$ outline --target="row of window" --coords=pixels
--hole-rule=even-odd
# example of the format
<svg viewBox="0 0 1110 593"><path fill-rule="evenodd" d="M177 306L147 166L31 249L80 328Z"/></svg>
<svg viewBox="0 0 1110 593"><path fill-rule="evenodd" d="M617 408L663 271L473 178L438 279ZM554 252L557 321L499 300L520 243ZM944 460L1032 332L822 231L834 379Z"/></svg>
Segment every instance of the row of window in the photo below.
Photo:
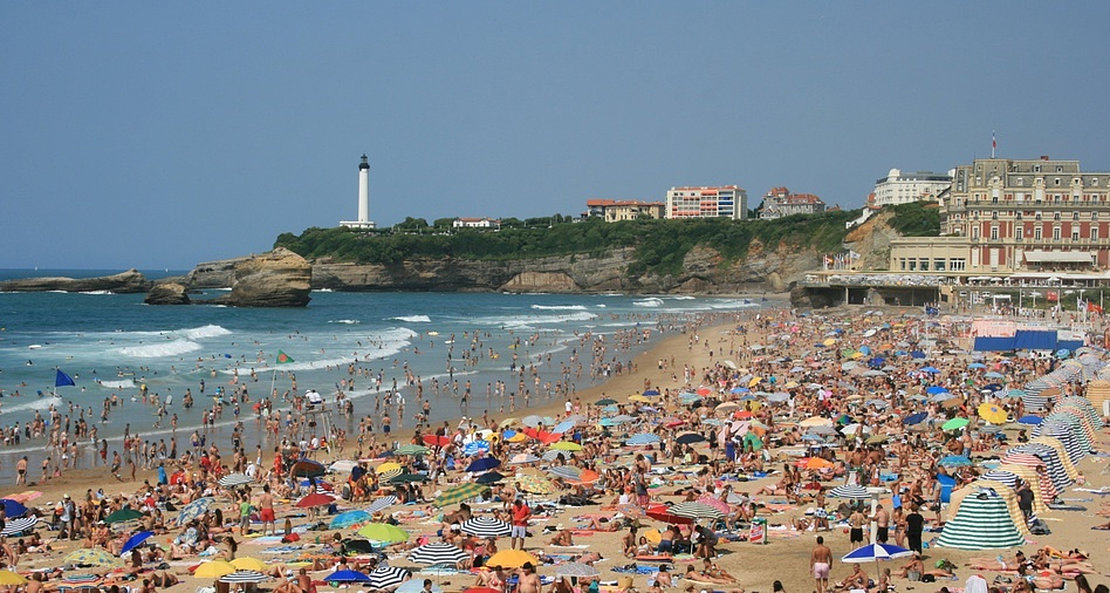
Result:
<svg viewBox="0 0 1110 593"><path fill-rule="evenodd" d="M899 258L900 271L932 271L943 272L948 271L958 272L966 270L966 259L964 258L926 258L914 258Z"/></svg>
<svg viewBox="0 0 1110 593"><path fill-rule="evenodd" d="M995 241L1000 240L1000 230L998 226L992 225L990 229L990 240ZM1052 240L1058 241L1062 239L1062 228L1058 226L1054 226L1052 230ZM1014 240L1020 241L1025 239L1024 234L1024 230L1021 226L1014 229ZM1043 240L1042 227L1036 226L1033 230L1033 240ZM1097 227L1091 227L1089 235L1091 241L1098 241L1099 237L1099 231ZM978 226L971 229L971 240L978 240L980 235ZM1080 241L1080 231L1074 228L1071 232L1071 239L1074 241Z"/></svg>
<svg viewBox="0 0 1110 593"><path fill-rule="evenodd" d="M1016 220L1024 220L1025 216L1033 215L1035 220L1040 221L1043 217L1043 212L1014 211L1014 216ZM1089 217L1091 221L1099 221L1099 213L1096 211L1092 211ZM1053 220L1058 221L1063 220L1062 212L1057 211L1053 213ZM1081 221L1080 213L1072 211L1071 221ZM1001 214L997 211L991 211L991 220L999 220ZM980 211L975 211L972 216L973 220L980 220ZM960 220L960 215L953 215L953 220Z"/></svg>

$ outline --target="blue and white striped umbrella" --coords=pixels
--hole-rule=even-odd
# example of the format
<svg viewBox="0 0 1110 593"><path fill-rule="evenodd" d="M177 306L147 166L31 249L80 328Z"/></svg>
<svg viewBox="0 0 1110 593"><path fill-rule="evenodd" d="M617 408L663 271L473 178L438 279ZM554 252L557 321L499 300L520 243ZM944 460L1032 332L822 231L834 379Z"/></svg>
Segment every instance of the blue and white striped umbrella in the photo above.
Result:
<svg viewBox="0 0 1110 593"><path fill-rule="evenodd" d="M843 484L835 487L830 490L828 496L835 498L858 499L870 499L871 495L866 488L858 485Z"/></svg>
<svg viewBox="0 0 1110 593"><path fill-rule="evenodd" d="M660 437L652 433L638 433L626 440L626 444L632 446L642 446L655 444L660 442Z"/></svg>
<svg viewBox="0 0 1110 593"><path fill-rule="evenodd" d="M221 486L228 487L233 487L250 483L254 480L244 474L240 473L233 473L219 479L218 482Z"/></svg>
<svg viewBox="0 0 1110 593"><path fill-rule="evenodd" d="M568 480L577 480L581 474L581 470L572 466L556 466L548 469L548 472L558 477Z"/></svg>
<svg viewBox="0 0 1110 593"><path fill-rule="evenodd" d="M369 580L364 583L370 590L392 590L404 582L410 576L410 572L404 568L392 566L380 566L367 574Z"/></svg>
<svg viewBox="0 0 1110 593"><path fill-rule="evenodd" d="M490 445L488 441L478 440L464 445L463 454L467 456L476 455L480 453L487 452L490 450Z"/></svg>
<svg viewBox="0 0 1110 593"><path fill-rule="evenodd" d="M381 511L397 503L398 501L397 497L392 495L381 497L373 501L365 510L368 513L373 513Z"/></svg>
<svg viewBox="0 0 1110 593"><path fill-rule="evenodd" d="M39 520L37 516L33 515L29 515L21 518L7 520L4 527L0 532L0 535L9 536L20 534L34 527Z"/></svg>
<svg viewBox="0 0 1110 593"><path fill-rule="evenodd" d="M268 579L268 576L257 571L249 571L240 570L225 575L218 580L223 583L258 583Z"/></svg>
<svg viewBox="0 0 1110 593"><path fill-rule="evenodd" d="M442 542L425 544L414 549L409 554L409 560L416 563L428 565L447 564L454 564L464 559L470 557L468 553L454 545Z"/></svg>
<svg viewBox="0 0 1110 593"><path fill-rule="evenodd" d="M873 562L873 561L894 559L908 556L913 553L911 550L890 544L875 543L866 545L856 549L841 558L843 562Z"/></svg>

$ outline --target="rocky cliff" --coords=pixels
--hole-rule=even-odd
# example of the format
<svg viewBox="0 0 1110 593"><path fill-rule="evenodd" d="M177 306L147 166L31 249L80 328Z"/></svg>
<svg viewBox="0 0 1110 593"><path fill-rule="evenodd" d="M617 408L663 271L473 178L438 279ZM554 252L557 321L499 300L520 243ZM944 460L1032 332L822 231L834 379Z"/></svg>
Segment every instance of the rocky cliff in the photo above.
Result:
<svg viewBox="0 0 1110 593"><path fill-rule="evenodd" d="M297 307L307 305L310 299L312 267L304 258L284 248L277 248L270 252L234 260L230 294L215 299L211 302L233 306L254 307ZM218 266L218 273L223 274L223 266Z"/></svg>
<svg viewBox="0 0 1110 593"><path fill-rule="evenodd" d="M83 292L106 291L117 293L137 293L146 292L153 284L134 268L122 273L108 276L88 278L48 277L17 279L0 282L0 291L21 292L39 292L52 291Z"/></svg>

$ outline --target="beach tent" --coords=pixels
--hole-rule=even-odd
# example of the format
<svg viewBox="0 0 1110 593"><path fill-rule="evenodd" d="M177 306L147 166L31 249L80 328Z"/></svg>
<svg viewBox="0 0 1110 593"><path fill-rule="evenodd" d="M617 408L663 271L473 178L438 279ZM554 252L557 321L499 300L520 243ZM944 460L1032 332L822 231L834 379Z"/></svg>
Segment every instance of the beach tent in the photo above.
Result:
<svg viewBox="0 0 1110 593"><path fill-rule="evenodd" d="M1043 422L1034 429L1034 435L1038 437L1051 437L1060 441L1063 445L1069 459L1075 463L1085 457L1092 448L1092 443L1085 430L1078 416L1064 413L1053 413L1046 417Z"/></svg>
<svg viewBox="0 0 1110 593"><path fill-rule="evenodd" d="M1016 492L1017 484L1019 479L1030 483L1030 488L1033 494L1033 513L1043 513L1049 510L1044 501L1044 497L1040 487L1040 480L1036 478L1036 473L1020 466L1007 466L1008 469L994 469L983 474L980 479L1001 483ZM1017 470L1028 473L1024 475L1012 470ZM1025 479L1028 474L1032 475L1032 479Z"/></svg>
<svg viewBox="0 0 1110 593"><path fill-rule="evenodd" d="M1018 547L1025 544L1025 536L1020 529L1024 527L1024 522L1020 520L1016 522L1004 496L999 491L1009 490L998 482L984 482L976 483L954 494L954 501L949 510L951 517L946 523L936 545L943 547L971 550L1006 548ZM993 484L996 488L986 487L985 484Z"/></svg>
<svg viewBox="0 0 1110 593"><path fill-rule="evenodd" d="M1046 445L1039 445L1035 443L1026 443L1009 448L1001 459L1002 463L1015 463L1020 465L1035 466L1026 459L1014 455L1023 454L1035 456L1044 464L1047 474L1058 492L1062 492L1075 481L1067 471L1060 457L1066 458L1066 454L1061 454L1051 447Z"/></svg>
<svg viewBox="0 0 1110 593"><path fill-rule="evenodd" d="M1041 436L1030 440L1029 444L1036 445L1043 445L1055 452L1060 461L1060 464L1073 482L1079 479L1079 473L1075 466L1067 456L1065 447L1057 438L1045 436Z"/></svg>
<svg viewBox="0 0 1110 593"><path fill-rule="evenodd" d="M1042 490L1045 494L1048 502L1054 501L1058 494L1058 491L1055 483L1047 473L1047 465L1042 459L1034 455L1027 453L1013 452L1005 455L999 468L1022 467L1039 476L1038 467L1044 470L1044 479L1041 480L1042 486Z"/></svg>
<svg viewBox="0 0 1110 593"><path fill-rule="evenodd" d="M1042 476L1030 467L1013 464L1001 464L993 471L1000 472L1006 472L1014 475L1029 483L1034 494L1034 512L1047 512L1047 504L1056 500L1057 494L1054 484L1046 476Z"/></svg>

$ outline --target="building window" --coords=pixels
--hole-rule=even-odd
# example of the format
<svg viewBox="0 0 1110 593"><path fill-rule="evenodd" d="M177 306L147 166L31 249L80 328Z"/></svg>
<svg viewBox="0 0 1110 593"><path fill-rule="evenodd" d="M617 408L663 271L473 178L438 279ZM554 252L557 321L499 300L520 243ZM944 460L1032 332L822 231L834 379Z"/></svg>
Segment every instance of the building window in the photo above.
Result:
<svg viewBox="0 0 1110 593"><path fill-rule="evenodd" d="M1015 236L1014 234L1015 240L1019 241L1023 240L1023 227L1019 226L1015 228Z"/></svg>
<svg viewBox="0 0 1110 593"><path fill-rule="evenodd" d="M929 271L929 266L930 260L927 258L919 258L920 271Z"/></svg>
<svg viewBox="0 0 1110 593"><path fill-rule="evenodd" d="M974 240L978 240L979 236L979 227L977 226L973 226L975 227L972 227L971 235L971 239Z"/></svg>
<svg viewBox="0 0 1110 593"><path fill-rule="evenodd" d="M1078 229L1073 229L1071 235L1073 236L1071 237L1073 242L1078 242L1080 237L1080 233Z"/></svg>
<svg viewBox="0 0 1110 593"><path fill-rule="evenodd" d="M917 260L914 258L908 258L908 270L906 271L916 271L916 266Z"/></svg>
<svg viewBox="0 0 1110 593"><path fill-rule="evenodd" d="M1097 221L1099 217L1097 211L1093 211L1091 214L1091 220L1093 221Z"/></svg>
<svg viewBox="0 0 1110 593"><path fill-rule="evenodd" d="M1034 229L1034 240L1038 241L1042 240L1042 228L1040 225L1036 225Z"/></svg>
<svg viewBox="0 0 1110 593"><path fill-rule="evenodd" d="M990 232L990 237L992 241L997 241L999 238L999 227L996 225L992 225Z"/></svg>
<svg viewBox="0 0 1110 593"><path fill-rule="evenodd" d="M1041 166L1039 165L1034 165L1033 170L1033 172L1040 172L1041 170Z"/></svg>
<svg viewBox="0 0 1110 593"><path fill-rule="evenodd" d="M1058 177L1054 179L1054 184L1055 186L1059 186L1061 182L1060 177L1059 179Z"/></svg>
<svg viewBox="0 0 1110 593"><path fill-rule="evenodd" d="M1035 220L1039 221L1042 220L1042 214L1041 212L1037 212L1035 216Z"/></svg>
<svg viewBox="0 0 1110 593"><path fill-rule="evenodd" d="M963 258L950 258L948 264L949 262L949 269L954 272L960 271L964 271L965 269L966 260Z"/></svg>
<svg viewBox="0 0 1110 593"><path fill-rule="evenodd" d="M993 211L992 214L992 220L997 220L999 219L999 215L998 211Z"/></svg>
<svg viewBox="0 0 1110 593"><path fill-rule="evenodd" d="M1057 211L1058 212L1054 212L1053 216L1053 220L1057 221L1061 220L1061 213Z"/></svg>
<svg viewBox="0 0 1110 593"><path fill-rule="evenodd" d="M933 267L934 271L942 272L946 270L945 262L945 258L935 258L933 262Z"/></svg>
<svg viewBox="0 0 1110 593"><path fill-rule="evenodd" d="M1080 219L1080 215L1078 211L1074 212L1073 213L1072 221L1079 221Z"/></svg>
<svg viewBox="0 0 1110 593"><path fill-rule="evenodd" d="M1056 168L1056 172L1062 172L1062 166L1057 166Z"/></svg>
<svg viewBox="0 0 1110 593"><path fill-rule="evenodd" d="M1090 230L1090 240L1093 242L1097 242L1099 237L1098 228L1097 226L1092 226Z"/></svg>
<svg viewBox="0 0 1110 593"><path fill-rule="evenodd" d="M1052 239L1055 241L1059 241L1062 236L1062 232L1061 227L1057 226L1053 226Z"/></svg>

